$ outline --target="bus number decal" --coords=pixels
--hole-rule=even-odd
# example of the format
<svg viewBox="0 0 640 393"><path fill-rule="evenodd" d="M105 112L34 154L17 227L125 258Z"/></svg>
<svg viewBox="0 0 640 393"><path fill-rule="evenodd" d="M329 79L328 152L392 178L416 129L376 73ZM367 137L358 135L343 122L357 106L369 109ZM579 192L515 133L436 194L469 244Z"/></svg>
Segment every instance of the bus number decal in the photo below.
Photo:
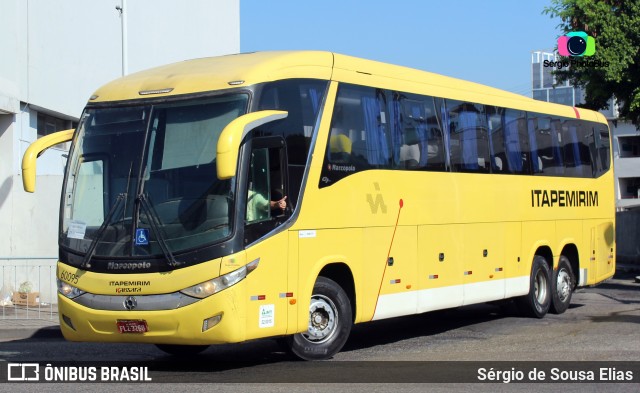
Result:
<svg viewBox="0 0 640 393"><path fill-rule="evenodd" d="M77 284L79 279L79 276L64 270L60 272L60 280L68 282L72 284Z"/></svg>

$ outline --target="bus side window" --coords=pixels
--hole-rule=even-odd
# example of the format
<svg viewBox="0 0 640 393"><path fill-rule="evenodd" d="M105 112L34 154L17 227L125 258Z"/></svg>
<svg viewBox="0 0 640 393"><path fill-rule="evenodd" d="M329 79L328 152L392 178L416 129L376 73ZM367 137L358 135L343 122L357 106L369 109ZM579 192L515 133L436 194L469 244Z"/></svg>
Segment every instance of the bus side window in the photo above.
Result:
<svg viewBox="0 0 640 393"><path fill-rule="evenodd" d="M280 137L254 138L252 151L249 158L245 218L245 244L250 243L265 235L285 220L287 214L290 210L288 202L286 176L286 151L284 147L284 140ZM277 206L277 202L284 199L287 208L282 209Z"/></svg>
<svg viewBox="0 0 640 393"><path fill-rule="evenodd" d="M531 114L527 114L527 130L529 145L529 153L531 164L531 173L533 174L542 173L543 167L543 163L539 153L538 148L536 136L535 119Z"/></svg>
<svg viewBox="0 0 640 393"><path fill-rule="evenodd" d="M331 123L331 130L327 144L324 163L319 187L326 187L356 172L368 169L388 169L392 168L393 156L391 151L392 139L389 127L390 118L386 108L386 94L384 90L368 87L340 84Z"/></svg>
<svg viewBox="0 0 640 393"><path fill-rule="evenodd" d="M449 119L450 145L451 163L453 171L462 172L481 172L488 173L490 165L489 146L487 135L486 119L484 119L484 110L483 105L451 100L445 100Z"/></svg>
<svg viewBox="0 0 640 393"><path fill-rule="evenodd" d="M521 111L510 109L504 110L504 118L503 125L505 149L509 172L515 174L528 173L529 170L527 141L528 133L525 113Z"/></svg>
<svg viewBox="0 0 640 393"><path fill-rule="evenodd" d="M539 173L544 174L548 172L549 164L553 162L552 156L550 158L551 151L550 136L546 136L550 133L550 126L543 117L536 113L529 113L528 116L529 121L533 124L534 137L536 142L537 152L539 160Z"/></svg>
<svg viewBox="0 0 640 393"><path fill-rule="evenodd" d="M565 171L568 176L577 177L592 177L591 159L588 146L585 144L586 138L586 128L577 120L567 120L563 122L563 132L562 136L565 161Z"/></svg>
<svg viewBox="0 0 640 393"><path fill-rule="evenodd" d="M501 108L490 106L486 106L487 125L489 136L488 138L490 147L491 163L491 168L493 173L508 173L507 162L505 150L502 116L503 109Z"/></svg>
<svg viewBox="0 0 640 393"><path fill-rule="evenodd" d="M271 219L269 203L271 199L270 190L269 159L269 153L267 148L252 150L251 155L249 169L249 177L246 208L246 223L249 224Z"/></svg>
<svg viewBox="0 0 640 393"><path fill-rule="evenodd" d="M595 142L594 146L595 150L592 154L594 155L595 159L594 165L595 167L595 177L599 177L610 169L610 155L609 132L607 129L599 128L603 126L594 122L589 125L593 128Z"/></svg>
<svg viewBox="0 0 640 393"><path fill-rule="evenodd" d="M368 164L376 168L389 168L391 159L388 128L387 123L387 114L385 111L385 97L383 91L377 90L375 96L365 95L361 96L361 112L363 117L364 129L362 140L358 141L358 145Z"/></svg>
<svg viewBox="0 0 640 393"><path fill-rule="evenodd" d="M402 169L423 169L445 171L445 160L444 139L437 116L433 97L400 94L396 93L390 110L392 119L392 136L395 167Z"/></svg>
<svg viewBox="0 0 640 393"><path fill-rule="evenodd" d="M591 166L592 171L591 174L594 178L599 176L600 167L599 159L597 151L596 143L596 130L590 122L586 122L582 121L581 128L583 133L583 137L585 138L590 158Z"/></svg>
<svg viewBox="0 0 640 393"><path fill-rule="evenodd" d="M423 103L417 100L407 98L406 96L395 93L393 103L390 109L392 121L391 121L394 161L395 167L402 169L417 169L425 166L428 158L427 151L423 151L427 144L427 140L426 109Z"/></svg>
<svg viewBox="0 0 640 393"><path fill-rule="evenodd" d="M257 106L258 110L283 110L288 112L288 116L284 119L262 125L255 130L254 134L264 136L282 136L287 143L287 168L289 188L289 192L287 201L292 208L296 206L304 174L316 122L327 87L327 81L308 79L287 79L267 83L255 93L260 99Z"/></svg>
<svg viewBox="0 0 640 393"><path fill-rule="evenodd" d="M530 120L533 120L535 127L536 143L538 156L539 168L544 175L555 176L564 174L564 165L561 147L560 124L559 120L553 119L549 116L545 116L534 113L530 113Z"/></svg>

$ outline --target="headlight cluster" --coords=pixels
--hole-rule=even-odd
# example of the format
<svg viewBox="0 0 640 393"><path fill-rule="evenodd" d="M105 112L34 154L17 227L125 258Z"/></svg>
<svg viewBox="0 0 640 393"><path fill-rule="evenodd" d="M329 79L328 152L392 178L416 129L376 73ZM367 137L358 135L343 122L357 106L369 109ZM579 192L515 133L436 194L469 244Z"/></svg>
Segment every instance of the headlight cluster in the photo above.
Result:
<svg viewBox="0 0 640 393"><path fill-rule="evenodd" d="M57 282L58 292L70 299L76 298L77 297L85 293L87 293L59 279L57 279Z"/></svg>
<svg viewBox="0 0 640 393"><path fill-rule="evenodd" d="M201 298L201 299L212 295L238 283L247 276L247 275L258 267L259 259L258 259L236 270L211 280L206 281L179 291L182 293L192 297Z"/></svg>

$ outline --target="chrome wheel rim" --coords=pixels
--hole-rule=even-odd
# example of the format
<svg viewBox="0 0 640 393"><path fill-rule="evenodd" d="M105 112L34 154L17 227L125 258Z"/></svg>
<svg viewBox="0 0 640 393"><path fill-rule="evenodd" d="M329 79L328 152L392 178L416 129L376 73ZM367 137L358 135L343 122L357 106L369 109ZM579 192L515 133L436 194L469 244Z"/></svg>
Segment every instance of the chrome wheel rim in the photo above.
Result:
<svg viewBox="0 0 640 393"><path fill-rule="evenodd" d="M547 280L542 270L539 270L536 275L535 281L534 283L535 297L538 303L542 304L546 301L547 295Z"/></svg>
<svg viewBox="0 0 640 393"><path fill-rule="evenodd" d="M571 293L571 277L565 269L561 269L558 273L556 283L556 289L557 295L560 301L564 303L569 297Z"/></svg>
<svg viewBox="0 0 640 393"><path fill-rule="evenodd" d="M334 303L328 297L321 295L312 295L309 313L309 320L308 331L302 334L303 337L310 342L318 344L327 341L334 335L338 321L338 312Z"/></svg>

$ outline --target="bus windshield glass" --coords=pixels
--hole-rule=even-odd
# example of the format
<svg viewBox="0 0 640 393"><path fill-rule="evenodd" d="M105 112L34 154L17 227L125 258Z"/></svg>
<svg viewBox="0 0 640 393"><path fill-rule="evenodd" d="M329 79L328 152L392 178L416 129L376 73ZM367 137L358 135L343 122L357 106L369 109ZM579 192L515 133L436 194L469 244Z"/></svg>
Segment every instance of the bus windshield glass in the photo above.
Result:
<svg viewBox="0 0 640 393"><path fill-rule="evenodd" d="M246 112L248 97L245 93L150 105L87 109L82 117L67 166L62 207L61 245L76 252L106 257L150 256L173 254L221 241L229 236L232 230L233 192L235 179L219 180L216 176L216 146L220 134L226 125Z"/></svg>

